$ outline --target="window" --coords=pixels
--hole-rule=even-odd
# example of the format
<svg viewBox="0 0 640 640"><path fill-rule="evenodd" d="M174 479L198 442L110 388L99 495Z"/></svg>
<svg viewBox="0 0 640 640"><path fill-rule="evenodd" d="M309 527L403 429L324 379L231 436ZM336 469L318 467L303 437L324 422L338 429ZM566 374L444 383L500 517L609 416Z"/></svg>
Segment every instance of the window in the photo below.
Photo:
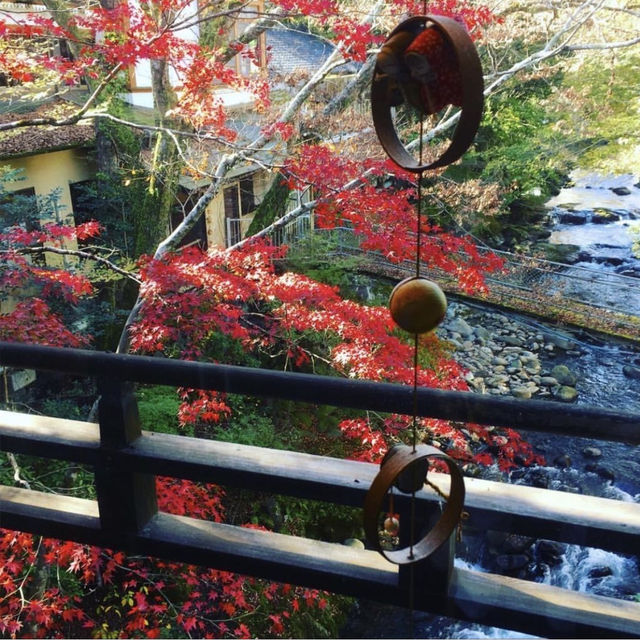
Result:
<svg viewBox="0 0 640 640"><path fill-rule="evenodd" d="M5 192L0 195L0 227L5 228L16 225L20 225L28 231L36 229L39 224L39 215L35 191L34 187L17 190L8 192Z"/></svg>
<svg viewBox="0 0 640 640"><path fill-rule="evenodd" d="M232 246L241 240L245 231L248 226L248 222L242 220L242 217L253 212L257 207L254 189L254 178L251 174L250 176L242 178L237 182L223 190L225 218L226 224L226 236L227 246Z"/></svg>
<svg viewBox="0 0 640 640"><path fill-rule="evenodd" d="M90 196L90 189L96 185L93 179L70 184L69 187L72 204L74 222L75 226L95 219L95 203ZM78 241L78 246L90 244L92 240Z"/></svg>

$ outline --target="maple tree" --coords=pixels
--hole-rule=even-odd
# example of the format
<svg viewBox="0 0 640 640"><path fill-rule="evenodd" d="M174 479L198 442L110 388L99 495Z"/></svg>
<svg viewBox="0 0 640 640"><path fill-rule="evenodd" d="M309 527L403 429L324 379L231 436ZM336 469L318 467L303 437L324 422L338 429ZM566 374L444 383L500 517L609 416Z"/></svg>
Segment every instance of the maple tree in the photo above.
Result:
<svg viewBox="0 0 640 640"><path fill-rule="evenodd" d="M141 285L120 346L142 353L158 353L171 357L223 361L232 353L246 363L409 384L413 381L412 347L392 323L387 308L360 304L343 297L337 289L300 274L280 271L274 264L286 251L251 239L232 249L178 248L234 166L274 147L273 165L280 165L276 152L294 149L281 173L292 188L312 183L316 192L316 224L323 229L348 222L364 248L398 262L415 256L415 180L382 161L365 133L358 153L327 143L296 145L302 129L317 120L312 129L330 140L319 115L332 113L344 95L332 96L325 108L303 117L300 112L342 56L365 63L345 94L365 79L384 32L406 12L421 13L423 4L406 0L362 9L329 0L284 0L269 4L242 36L209 45L184 39L179 32L187 27L225 17L237 10L225 3L210 3L194 14L186 0L96 5L84 11L68 12L66 3L47 0L49 15L36 14L19 21L0 19L0 62L4 73L27 88L87 85L86 102L69 114L17 119L0 125L0 132L28 126L64 126L87 118L120 121L110 110L122 71L141 60L151 60L158 120L154 126L128 122L155 135L156 144L148 179L154 202L171 202L180 170L211 181L171 234L165 217L155 221L151 255L143 256L130 275ZM0 631L9 636L138 636L181 635L204 636L294 635L304 614L335 616L334 601L310 590L256 582L228 573L170 563L5 531L0 544ZM96 290L79 266L99 256L75 251L76 270L33 262L26 257L62 251L61 239L97 237L98 229L91 224L74 229L52 224L35 231L13 228L0 235L3 265L0 292L18 304L0 317L0 338L69 346L91 345L91 336L71 328L60 301L74 304ZM262 75L246 78L225 66L236 55L257 60L256 38L262 30L289 15L304 15L337 44L338 52L283 105L272 99ZM516 432L424 419L418 425L421 440L437 444L464 464L497 464L504 470L538 460ZM320 453L333 453L339 441L342 454L377 462L391 442L404 438L411 423L407 416L344 415L335 420L342 436L308 438ZM482 273L500 265L466 240L444 231L426 217L423 221L425 262L453 274L467 292L483 288ZM160 508L218 521L224 517L224 496L219 488L158 478ZM462 372L435 335L422 337L418 384L450 389L466 389ZM225 428L233 413L233 400L219 394L181 389L180 424ZM260 133L250 141L239 141L213 86L251 91L261 112ZM440 0L428 4L429 11L459 16L476 37L493 18L487 7L466 1ZM209 170L193 164L184 152L187 142L195 139L213 144L215 161ZM54 55L36 39L47 36L66 40L75 54L70 58ZM566 28L532 63L561 52L574 32ZM493 68L492 90L524 67L520 59L506 69ZM496 195L483 204L484 189L475 185L470 202L480 210L495 208ZM181 87L174 91L167 81L171 68L181 76ZM104 267L118 272L114 260L104 259Z"/></svg>

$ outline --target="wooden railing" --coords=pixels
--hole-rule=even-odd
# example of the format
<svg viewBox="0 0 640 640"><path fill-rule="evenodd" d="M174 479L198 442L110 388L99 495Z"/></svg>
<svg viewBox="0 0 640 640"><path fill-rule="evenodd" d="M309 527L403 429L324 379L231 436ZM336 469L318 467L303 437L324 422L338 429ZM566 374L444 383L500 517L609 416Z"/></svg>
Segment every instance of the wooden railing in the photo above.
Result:
<svg viewBox="0 0 640 640"><path fill-rule="evenodd" d="M388 602L471 621L553 637L640 637L640 603L601 597L502 576L451 567L439 572L440 557L419 566L398 568L373 551L172 515L157 511L154 476L158 474L248 488L360 507L378 468L374 464L142 431L130 382L182 386L345 407L411 414L414 406L413 389L397 385L153 358L0 343L0 365L62 372L97 378L100 395L98 424L0 411L0 450L83 463L94 467L97 501L47 494L16 487L0 486L0 526L181 561ZM466 480L468 524L474 528L499 530L626 553L637 553L640 536L640 505L470 478ZM627 413L420 388L416 399L418 415L640 443L640 418ZM433 490L417 492L415 512L427 521L440 500ZM429 472L429 480L447 492L447 475ZM400 510L408 504L398 496ZM416 572L409 582L406 571Z"/></svg>

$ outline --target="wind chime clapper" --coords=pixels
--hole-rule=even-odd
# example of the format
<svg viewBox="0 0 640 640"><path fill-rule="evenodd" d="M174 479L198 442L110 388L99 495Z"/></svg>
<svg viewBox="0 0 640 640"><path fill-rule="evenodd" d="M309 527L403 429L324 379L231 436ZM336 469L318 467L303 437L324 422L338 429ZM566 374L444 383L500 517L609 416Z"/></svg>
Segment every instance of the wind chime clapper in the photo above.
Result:
<svg viewBox="0 0 640 640"><path fill-rule="evenodd" d="M465 27L455 20L441 16L421 15L405 20L392 31L378 54L371 91L373 123L382 147L391 159L402 169L418 174L418 229L416 247L416 275L402 281L394 288L389 301L390 312L397 325L415 337L414 398L417 389L418 335L430 332L443 320L446 312L446 298L439 286L420 275L420 250L421 180L424 172L446 166L459 159L472 143L481 120L483 105L483 75L477 51ZM413 423L413 447L399 443L389 450L366 496L364 508L364 527L368 543L391 562L400 565L400 581L413 591L420 589L431 592L446 591L452 568L455 535L462 517L465 491L461 471L454 460L435 447L416 443L417 417L414 408ZM425 164L423 158L423 119L450 106L459 107L458 121L447 147L438 157ZM418 112L420 119L420 152L418 158L414 157L401 141L393 121L393 110L405 103ZM437 461L446 465L451 481L446 493L435 489L445 501L439 502L415 499L428 481L429 463ZM426 570L418 572L412 570L417 565Z"/></svg>

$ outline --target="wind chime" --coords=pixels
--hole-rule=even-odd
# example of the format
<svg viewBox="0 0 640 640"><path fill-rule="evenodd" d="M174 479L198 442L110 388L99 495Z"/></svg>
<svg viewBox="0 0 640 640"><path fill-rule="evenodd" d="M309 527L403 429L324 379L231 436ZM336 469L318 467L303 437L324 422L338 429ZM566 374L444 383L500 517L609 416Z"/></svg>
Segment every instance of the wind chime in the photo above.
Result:
<svg viewBox="0 0 640 640"><path fill-rule="evenodd" d="M482 70L476 49L465 27L452 19L440 16L422 15L405 20L393 30L378 54L371 91L372 113L375 130L385 152L400 167L418 175L415 275L402 281L394 288L389 301L391 315L398 326L414 336L414 361L412 445L397 444L389 450L365 498L364 511L364 527L368 543L397 565L414 565L427 559L450 540L462 517L465 490L461 472L455 461L435 447L417 443L417 401L419 336L432 330L443 320L446 310L446 297L438 286L421 275L422 178L425 172L448 165L460 158L473 141L481 118L483 103L483 87ZM430 530L420 537L415 520L415 495L427 481L430 462L437 460L447 465L451 480L446 505ZM459 107L458 121L448 146L436 159L424 163L424 119L446 108ZM393 112L404 105L415 110L419 117L419 149L416 159L400 140L393 118ZM394 513L393 490L411 495L411 509L398 519ZM381 533L386 536L406 544L401 548L389 548L381 543Z"/></svg>

